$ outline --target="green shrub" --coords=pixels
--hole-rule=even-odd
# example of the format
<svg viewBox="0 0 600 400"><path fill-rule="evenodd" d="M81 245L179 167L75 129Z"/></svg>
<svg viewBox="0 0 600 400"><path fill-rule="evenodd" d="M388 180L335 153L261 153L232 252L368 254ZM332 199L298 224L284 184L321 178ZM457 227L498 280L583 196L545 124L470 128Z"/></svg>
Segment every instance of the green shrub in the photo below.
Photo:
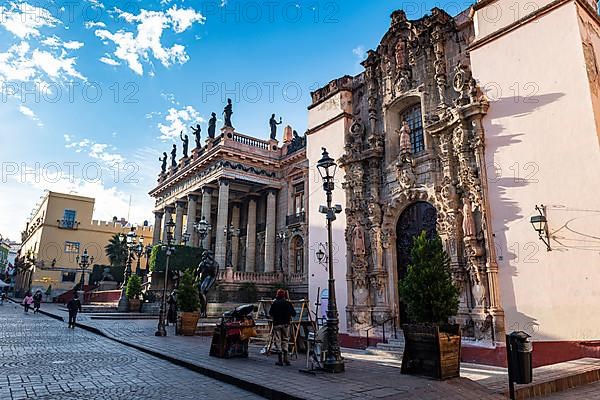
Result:
<svg viewBox="0 0 600 400"><path fill-rule="evenodd" d="M129 277L126 288L126 297L129 299L139 299L142 293L141 279L138 275L133 275Z"/></svg>
<svg viewBox="0 0 600 400"><path fill-rule="evenodd" d="M399 283L400 297L407 307L407 312L410 320L415 323L432 323L443 324L448 323L448 318L457 314L459 302L459 292L453 283L450 267L450 258L444 250L439 236L431 240L427 239L425 231L422 231L420 235L414 238L413 245L411 252L412 261L408 268L406 276Z"/></svg>
<svg viewBox="0 0 600 400"><path fill-rule="evenodd" d="M178 309L183 312L195 312L199 310L200 304L198 291L194 283L194 276L193 269L191 267L185 271L178 288L176 292Z"/></svg>
<svg viewBox="0 0 600 400"><path fill-rule="evenodd" d="M184 271L190 268L196 268L202 259L203 249L186 246L174 246L175 250L170 256L169 265L169 271ZM159 245L153 247L149 262L150 270L153 272L164 272L166 263L166 249Z"/></svg>

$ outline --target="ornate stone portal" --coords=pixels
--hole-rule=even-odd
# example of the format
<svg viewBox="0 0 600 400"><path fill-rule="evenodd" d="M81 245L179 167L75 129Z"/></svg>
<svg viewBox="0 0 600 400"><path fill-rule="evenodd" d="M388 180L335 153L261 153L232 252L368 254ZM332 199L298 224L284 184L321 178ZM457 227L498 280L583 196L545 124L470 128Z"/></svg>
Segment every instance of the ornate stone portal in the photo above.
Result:
<svg viewBox="0 0 600 400"><path fill-rule="evenodd" d="M444 242L452 262L453 277L460 290L460 308L456 320L462 327L464 336L477 340L501 341L504 330L504 318L498 297L497 268L493 236L488 224L487 181L484 157L484 133L480 124L488 106L469 70L469 61L464 49L473 36L471 24L460 24L461 14L454 19L436 7L431 14L415 21L408 21L403 11L392 13L392 24L376 51L370 51L363 65L366 71L352 80L354 121L345 137L345 153L340 162L345 171L348 267L347 280L349 296L347 311L348 330L354 334L363 334L366 327L379 324L391 317L400 315L401 323L407 318L400 310L397 282L408 262L407 248L420 227L433 226ZM399 134L405 120L409 121L410 129L404 127L403 144ZM410 131L410 144L405 135Z"/></svg>

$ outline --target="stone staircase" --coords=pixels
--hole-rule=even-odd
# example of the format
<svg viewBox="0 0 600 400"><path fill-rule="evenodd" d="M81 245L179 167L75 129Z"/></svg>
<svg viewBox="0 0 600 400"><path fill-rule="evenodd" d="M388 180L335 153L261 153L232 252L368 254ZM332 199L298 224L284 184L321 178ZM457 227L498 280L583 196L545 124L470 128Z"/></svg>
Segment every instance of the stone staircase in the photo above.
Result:
<svg viewBox="0 0 600 400"><path fill-rule="evenodd" d="M369 347L366 349L367 353L380 356L402 359L404 348L405 343L403 337L399 335L400 338L398 339L391 338L387 340L387 343L382 342L378 343L375 347Z"/></svg>

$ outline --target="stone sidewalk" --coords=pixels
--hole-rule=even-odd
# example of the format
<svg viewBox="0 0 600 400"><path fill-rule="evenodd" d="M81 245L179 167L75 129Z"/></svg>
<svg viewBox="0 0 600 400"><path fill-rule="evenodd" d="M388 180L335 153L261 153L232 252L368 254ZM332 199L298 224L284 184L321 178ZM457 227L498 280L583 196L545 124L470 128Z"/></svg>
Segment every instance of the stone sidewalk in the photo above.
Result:
<svg viewBox="0 0 600 400"><path fill-rule="evenodd" d="M331 399L414 399L424 400L437 399L457 400L504 399L477 383L465 378L454 379L442 382L414 376L401 375L398 364L380 357L367 355L360 351L345 350L346 373L332 375L323 373L312 375L300 373L299 369L306 367L306 359L301 356L297 359L292 359L292 367L279 367L274 364L274 358L261 355L258 347L251 346L250 357L246 359L221 359L208 356L211 338L198 336L190 337L174 336L172 327L168 328L169 337L154 337L157 320L100 320L84 314L79 319L80 326L137 349L159 357L181 366L272 399L311 399L317 397ZM61 306L45 304L43 310L60 318L67 315Z"/></svg>

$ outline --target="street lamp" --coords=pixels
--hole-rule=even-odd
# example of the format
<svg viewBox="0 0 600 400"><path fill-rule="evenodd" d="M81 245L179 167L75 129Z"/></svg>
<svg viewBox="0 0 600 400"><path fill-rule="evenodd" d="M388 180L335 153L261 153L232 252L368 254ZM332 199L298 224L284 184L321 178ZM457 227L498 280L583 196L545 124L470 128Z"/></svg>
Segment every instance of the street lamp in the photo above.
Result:
<svg viewBox="0 0 600 400"><path fill-rule="evenodd" d="M149 244L145 246L145 250L146 266L144 274L147 275L149 272L149 259L150 259L153 247L151 244Z"/></svg>
<svg viewBox="0 0 600 400"><path fill-rule="evenodd" d="M317 168L323 181L323 188L326 194L327 202L327 206L319 206L319 211L326 215L328 240L327 244L328 250L328 271L329 275L328 286L328 293L326 343L326 356L322 367L325 371L334 373L343 372L345 368L343 359L341 353L338 339L339 323L335 292L335 283L333 271L332 225L332 223L336 218L336 214L341 213L342 209L341 205L332 206L332 192L334 188L334 179L337 168L335 160L330 157L326 149L322 148L323 152L322 157L317 164Z"/></svg>
<svg viewBox="0 0 600 400"><path fill-rule="evenodd" d="M138 260L137 267L139 271L140 267L139 254L141 254L143 247L143 236L138 238L135 231L136 227L131 227L131 230L125 235L121 233L119 236L121 243L125 242L127 254L126 265L122 287L117 309L120 312L126 312L128 308L128 301L126 297L126 286L132 272L131 267L133 259L138 254ZM140 274L137 271L136 274Z"/></svg>
<svg viewBox="0 0 600 400"><path fill-rule="evenodd" d="M141 258L144 253L144 243L143 245L144 240L144 236L141 236L138 241L136 246L135 247L135 253L137 257L137 261L136 274L137 276L142 277L143 275L140 265Z"/></svg>
<svg viewBox="0 0 600 400"><path fill-rule="evenodd" d="M81 269L81 275L79 285L81 291L83 291L85 276L85 272L90 265L94 262L94 257L89 257L87 249L85 249L81 257L80 256L76 256L76 261L79 266Z"/></svg>
<svg viewBox="0 0 600 400"><path fill-rule="evenodd" d="M173 235L175 224L172 220L166 223L166 245L162 245L166 250L166 259L164 281L163 291L162 296L159 314L159 318L157 330L154 335L163 337L168 335L167 334L165 327L166 295L168 275L169 271L169 263L171 254L176 250L173 246Z"/></svg>
<svg viewBox="0 0 600 400"><path fill-rule="evenodd" d="M211 225L207 222L204 216L199 221L194 224L194 228L198 234L200 242L200 248L203 249L203 242L206 237L211 229Z"/></svg>
<svg viewBox="0 0 600 400"><path fill-rule="evenodd" d="M538 211L539 215L535 215L530 218L530 222L535 230L538 234L539 239L546 245L547 251L551 251L550 240L546 215L546 208L543 204L540 206L535 205L535 209Z"/></svg>
<svg viewBox="0 0 600 400"><path fill-rule="evenodd" d="M327 243L323 244L324 243L319 243L319 247L317 251L316 250L316 255L318 263L324 266L327 271L327 266L329 257L327 255L324 250L326 249Z"/></svg>

